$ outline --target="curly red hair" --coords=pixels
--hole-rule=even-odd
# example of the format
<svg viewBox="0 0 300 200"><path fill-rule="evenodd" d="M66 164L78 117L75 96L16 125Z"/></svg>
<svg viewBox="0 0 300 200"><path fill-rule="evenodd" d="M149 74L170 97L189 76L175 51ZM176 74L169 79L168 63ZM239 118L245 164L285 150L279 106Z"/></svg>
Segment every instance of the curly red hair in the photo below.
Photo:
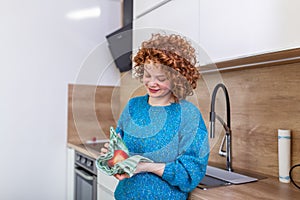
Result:
<svg viewBox="0 0 300 200"><path fill-rule="evenodd" d="M200 77L199 71L196 66L197 61L196 59L195 50L187 40L179 35L174 35L176 34L169 35L153 34L149 41L144 41L141 46L141 47L133 59L135 64L133 68L133 75L137 78L142 79L144 72L144 64L152 62L156 65L158 64L166 71L167 77L171 80L173 84L171 89L174 96L176 102L189 96L193 94L193 89L197 88L197 81Z"/></svg>

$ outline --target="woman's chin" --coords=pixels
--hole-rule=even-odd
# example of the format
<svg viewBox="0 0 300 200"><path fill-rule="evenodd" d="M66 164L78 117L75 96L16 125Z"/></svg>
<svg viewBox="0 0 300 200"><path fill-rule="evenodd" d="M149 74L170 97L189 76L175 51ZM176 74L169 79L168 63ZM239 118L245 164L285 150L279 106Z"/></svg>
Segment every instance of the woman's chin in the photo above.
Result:
<svg viewBox="0 0 300 200"><path fill-rule="evenodd" d="M160 94L158 92L154 93L150 92L148 93L151 98L159 98L160 96Z"/></svg>
<svg viewBox="0 0 300 200"><path fill-rule="evenodd" d="M157 91L158 92L149 91L148 89L148 93L150 97L155 97L159 96L159 92Z"/></svg>

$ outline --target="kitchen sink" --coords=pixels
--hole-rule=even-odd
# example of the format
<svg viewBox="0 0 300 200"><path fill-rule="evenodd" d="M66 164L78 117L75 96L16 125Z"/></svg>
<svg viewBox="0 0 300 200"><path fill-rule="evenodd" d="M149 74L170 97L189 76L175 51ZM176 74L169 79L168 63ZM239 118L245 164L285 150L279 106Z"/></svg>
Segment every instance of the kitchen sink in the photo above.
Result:
<svg viewBox="0 0 300 200"><path fill-rule="evenodd" d="M231 185L231 183L223 180L221 180L207 175L206 174L200 183L197 187L201 189L206 190L212 188L218 187Z"/></svg>
<svg viewBox="0 0 300 200"><path fill-rule="evenodd" d="M231 172L226 170L211 166L208 166L207 169L205 177L202 180L198 186L198 188L205 190L212 188L231 185L242 184L258 181L259 179L266 178L260 175L256 175L252 173L251 175L246 175L239 173L235 172Z"/></svg>

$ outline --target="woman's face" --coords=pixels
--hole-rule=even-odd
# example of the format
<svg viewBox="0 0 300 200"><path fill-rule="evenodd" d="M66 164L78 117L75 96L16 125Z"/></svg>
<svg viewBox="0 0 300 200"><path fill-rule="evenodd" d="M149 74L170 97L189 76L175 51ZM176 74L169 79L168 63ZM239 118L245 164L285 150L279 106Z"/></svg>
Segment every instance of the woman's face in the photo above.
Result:
<svg viewBox="0 0 300 200"><path fill-rule="evenodd" d="M166 74L161 68L162 67L157 66L152 63L149 63L144 65L144 69L143 82L144 86L145 86L150 98L151 98L157 102L167 102L169 103L172 97L171 87L171 83Z"/></svg>

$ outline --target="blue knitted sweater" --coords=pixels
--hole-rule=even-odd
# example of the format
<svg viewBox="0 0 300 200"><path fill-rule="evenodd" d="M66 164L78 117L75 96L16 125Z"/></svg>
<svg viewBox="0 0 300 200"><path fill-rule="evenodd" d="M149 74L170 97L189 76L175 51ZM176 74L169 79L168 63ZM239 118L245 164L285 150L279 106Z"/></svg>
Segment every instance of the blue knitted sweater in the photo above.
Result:
<svg viewBox="0 0 300 200"><path fill-rule="evenodd" d="M120 181L115 192L115 198L118 200L133 200L150 199L148 200L161 199L166 200L187 199L188 193L194 189L205 175L209 152L209 146L206 127L202 118L200 111L191 103L185 100L166 106L152 106L148 104L149 95L132 98L125 107L120 117L116 131L121 134L124 141L130 152L130 156L135 155L141 155L150 159L157 163L166 163L162 178L150 172L136 174L130 178Z"/></svg>

